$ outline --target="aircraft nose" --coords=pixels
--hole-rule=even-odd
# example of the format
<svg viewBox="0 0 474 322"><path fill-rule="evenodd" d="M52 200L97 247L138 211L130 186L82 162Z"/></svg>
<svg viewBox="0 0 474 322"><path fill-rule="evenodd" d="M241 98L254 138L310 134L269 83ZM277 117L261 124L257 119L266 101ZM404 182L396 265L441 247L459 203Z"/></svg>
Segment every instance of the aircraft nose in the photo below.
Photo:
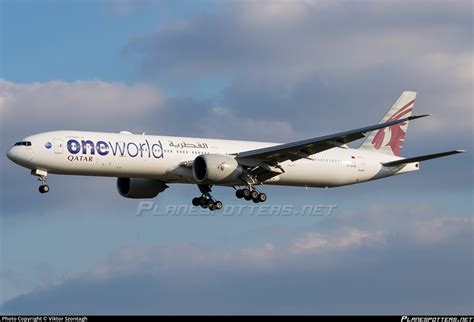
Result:
<svg viewBox="0 0 474 322"><path fill-rule="evenodd" d="M31 157L29 151L25 151L24 147L20 146L13 146L7 153L7 157L12 161L17 164L23 166L27 166L31 161Z"/></svg>
<svg viewBox="0 0 474 322"><path fill-rule="evenodd" d="M7 153L8 160L9 158L11 161L15 161L16 157L15 156L14 148L11 148Z"/></svg>

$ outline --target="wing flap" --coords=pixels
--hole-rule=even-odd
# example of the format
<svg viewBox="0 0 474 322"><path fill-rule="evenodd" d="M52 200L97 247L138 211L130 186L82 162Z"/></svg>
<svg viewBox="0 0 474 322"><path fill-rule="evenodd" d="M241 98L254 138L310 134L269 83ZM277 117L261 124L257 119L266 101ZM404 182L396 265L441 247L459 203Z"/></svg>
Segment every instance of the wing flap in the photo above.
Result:
<svg viewBox="0 0 474 322"><path fill-rule="evenodd" d="M269 179L284 173L284 170L280 167L271 166L267 164L263 163L258 166L250 170L250 172L259 182L263 182Z"/></svg>

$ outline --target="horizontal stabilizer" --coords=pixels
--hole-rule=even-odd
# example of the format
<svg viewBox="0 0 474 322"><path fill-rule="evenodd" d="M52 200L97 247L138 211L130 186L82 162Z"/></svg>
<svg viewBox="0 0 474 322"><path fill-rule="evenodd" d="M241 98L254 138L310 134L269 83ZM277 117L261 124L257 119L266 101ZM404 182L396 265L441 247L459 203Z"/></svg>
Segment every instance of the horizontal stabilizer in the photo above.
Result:
<svg viewBox="0 0 474 322"><path fill-rule="evenodd" d="M382 164L385 166L397 166L410 163L424 161L428 160L442 157L454 154L462 153L466 151L464 150L453 150L455 151L451 151L421 156L403 159L398 160L385 163Z"/></svg>

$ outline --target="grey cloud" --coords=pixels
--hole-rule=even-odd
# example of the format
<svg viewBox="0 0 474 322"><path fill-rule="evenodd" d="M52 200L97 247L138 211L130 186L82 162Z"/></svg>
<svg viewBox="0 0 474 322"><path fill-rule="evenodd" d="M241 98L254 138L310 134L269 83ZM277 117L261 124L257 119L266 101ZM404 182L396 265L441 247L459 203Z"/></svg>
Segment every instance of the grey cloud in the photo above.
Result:
<svg viewBox="0 0 474 322"><path fill-rule="evenodd" d="M377 122L403 89L418 90L417 113L434 113L433 119L410 125L405 155L415 155L457 148L472 150L472 19L469 2L446 3L366 2L302 2L297 5L272 1L225 4L223 11L186 17L165 25L155 33L131 40L125 50L145 70L144 77L187 85L206 77L223 74L231 79L230 86L210 100L168 96L157 86L142 84L130 86L124 84L95 81L22 84L0 81L2 204L2 216L27 212L46 216L55 211L70 215L65 209L80 209L84 211L134 213L136 205L118 196L112 179L51 176L52 194L40 197L32 176L4 158L10 143L31 133L62 128L108 131L128 130L148 133L284 141L322 134ZM288 255L291 243L284 248L270 243L226 255L198 247L179 246L143 252L151 259L121 271L110 270L112 265L120 266L124 261L112 260L92 268L89 274L64 280L62 284L36 290L3 303L1 311L15 313L309 313L472 313L472 223L464 221L472 212L472 200L465 199L460 218L439 212L413 220L419 214L432 213L431 209L418 208L413 212L397 206L401 203L411 206L403 192L431 198L417 202L433 203L438 193L446 190L444 205L449 207L454 194L472 191L472 153L426 164L420 173L329 191L304 191L265 187L272 200L294 204L301 195L308 200L346 202L347 207L357 207L357 198L393 198L394 209L374 208L364 215L357 212L326 221L325 227L313 227L294 240L319 245L335 236L342 239L349 236L362 243L337 253L337 258L318 252ZM285 265L270 266L264 261L264 270L222 264L223 258L233 258L233 263L240 263L242 252L253 257L283 252L286 256L270 255L271 261ZM177 188L167 192L166 201L186 200L196 193L195 187ZM196 265L202 257L210 257L215 265ZM416 238L419 227L429 229ZM129 252L135 257L141 250L132 248ZM429 240L430 232L439 239Z"/></svg>
<svg viewBox="0 0 474 322"><path fill-rule="evenodd" d="M142 121L159 112L163 107L167 98L159 87L145 84L129 85L121 83L112 83L100 81L78 81L74 82L54 81L24 84L14 83L7 80L0 80L0 105L2 116L2 140L10 139L12 133L17 134L18 129L31 131L23 136L41 131L64 129L71 129L96 130L100 127L106 130L126 129L130 127L138 129Z"/></svg>
<svg viewBox="0 0 474 322"><path fill-rule="evenodd" d="M458 1L453 4L437 1L419 3L366 1L362 2L261 2L223 3L220 12L213 14L199 14L164 25L155 32L131 39L125 48L125 52L136 60L144 72L144 76L162 79L176 79L191 84L205 76L224 75L232 79L231 86L224 91L221 105L231 109L236 115L251 116L268 120L286 120L293 128L308 129L315 125L324 131L330 127L325 120L337 120L342 127L372 119L378 120L403 89L420 91L418 108L438 115L438 122L424 129L435 131L442 129L455 130L464 134L473 129L468 115L472 117L472 20L469 1Z"/></svg>
<svg viewBox="0 0 474 322"><path fill-rule="evenodd" d="M37 191L36 178L30 175L28 170L18 167L6 158L6 153L13 143L29 135L50 130L60 130L64 129L118 132L124 130L141 133L169 135L243 139L257 139L266 137L262 130L268 127L279 128L281 133L280 140L293 131L286 122L269 122L254 120L250 117L237 116L225 110L215 114L216 107L211 101L180 97L169 97L158 86L147 84L130 85L98 81L78 81L74 82L54 81L39 83L20 84L0 79L1 147L0 167L2 174L2 215L31 212L31 204L23 201L23 195L29 195L28 200L37 206L34 212L39 215L42 209L53 211L62 207L87 207L105 210L112 204L127 204L116 193L114 179L108 178L52 176L48 178L52 191L47 195L40 195ZM94 198L100 194L103 198Z"/></svg>
<svg viewBox="0 0 474 322"><path fill-rule="evenodd" d="M354 118L347 117L356 104L342 104L348 111L336 118L331 118L329 113L324 117L317 117L313 122L301 119L302 124L308 123L306 130L302 125L293 127L290 120L296 113L289 116L271 117L276 111L268 108L269 117L255 113L244 115L229 107L216 105L212 101L180 97L168 97L158 86L146 85L128 85L95 81L18 84L2 80L1 85L2 133L2 155L4 155L12 143L32 133L65 128L73 129L103 131L116 131L124 129L139 133L143 131L154 134L200 136L241 139L277 141L283 142L345 129L343 125L355 127ZM3 156L0 163L2 174L2 211L3 215L31 212L30 203L23 202L23 195L28 194L29 201L36 206L34 212L41 215L41 209L55 210L65 206L75 206L106 210L110 205L119 203L131 211L134 205L127 203L116 194L114 179L53 176L49 178L53 192L47 196L38 194L35 179L27 171L13 164ZM472 153L426 163L420 173L390 179L390 186L383 182L375 182L347 188L339 188L335 195L350 189L352 194L363 194L367 192L426 189L469 189L472 185ZM423 120L410 126L405 155L410 156L458 148L472 149L472 140L455 132L435 133L423 133L416 130ZM253 100L249 95L239 95L242 105L276 106L285 107L280 101L281 96L268 90L261 102ZM322 87L321 92L330 101L330 97L340 94L336 91L325 92ZM267 188L268 192L280 199L279 190ZM291 97L303 97L305 92L311 92L308 84L308 88ZM167 192L179 195L181 190L175 189ZM367 97L359 101L360 106L369 101ZM312 98L302 105L310 106ZM319 116L324 115L325 106ZM291 100L281 100L289 104ZM330 106L335 111L337 106Z"/></svg>
<svg viewBox="0 0 474 322"><path fill-rule="evenodd" d="M87 206L106 207L102 200L91 198L101 191L115 192L115 183L109 179L88 178L86 183L83 178L76 178L73 185L63 176L54 176L49 178L54 194L47 196L38 194L36 179L30 175L28 170L16 166L6 158L6 153L13 143L31 134L53 130L69 129L74 130L116 131L123 130L140 131L140 127L150 125L153 116L163 109L167 98L161 90L155 86L141 84L130 86L120 83L111 83L99 81L80 81L74 82L52 81L43 83L19 84L0 79L1 147L0 167L1 173L2 216L14 213L32 212L31 204L38 206L32 211L40 216L42 208L50 212L65 206ZM29 195L27 203L24 199L24 195ZM81 196L75 198L70 195Z"/></svg>
<svg viewBox="0 0 474 322"><path fill-rule="evenodd" d="M284 75L293 69L303 66L312 70L320 68L317 62L326 59L344 58L325 68L336 69L349 63L353 64L359 52L365 56L364 63L373 64L378 54L384 53L383 57L405 58L412 57L414 52L446 48L437 46L441 41L433 42L433 33L428 33L429 38L424 42L421 32L438 30L437 36L444 32L458 36L449 38L442 44L448 48L459 47L469 48L469 42L459 41L468 39L471 20L468 10L469 2L457 2L454 6L439 1L430 3L430 10L426 10L427 3L393 2L389 4L375 1L316 4L305 2L283 2L261 1L259 2L229 3L221 4L221 11L216 14L200 14L167 24L153 34L132 39L125 50L143 56L146 67L151 67L150 73L162 70L190 73L241 72L273 72L272 75ZM409 48L398 46L403 43L412 45L413 38L423 44ZM393 53L382 46L391 43L398 49ZM343 40L357 46L347 48ZM361 46L366 43L371 43L371 47ZM346 52L334 50L346 48Z"/></svg>
<svg viewBox="0 0 474 322"><path fill-rule="evenodd" d="M453 149L472 149L472 105L474 101L472 89L472 17L470 13L471 4L467 1L448 3L437 1L419 3L367 1L357 2L262 2L222 3L219 11L212 14L197 14L162 26L156 31L130 40L124 50L144 69L144 78L171 79L190 86L203 78L224 75L231 80L230 85L218 94L218 111L208 108L198 132L226 136L225 128L234 130L228 137L242 134L243 138L254 138L266 141L285 141L305 138L377 123L403 90L414 90L418 92L415 114L430 113L432 117L414 122L409 129L404 155L411 156ZM434 161L422 166L425 173L389 179L394 183L385 189L411 187L434 189L444 183L452 188L472 186L471 155L467 154L447 161ZM235 131L231 124L247 124L255 131ZM384 184L372 183L356 189L369 191ZM222 118L221 110L231 117ZM446 168L446 162L457 166ZM265 126L269 121L274 126Z"/></svg>

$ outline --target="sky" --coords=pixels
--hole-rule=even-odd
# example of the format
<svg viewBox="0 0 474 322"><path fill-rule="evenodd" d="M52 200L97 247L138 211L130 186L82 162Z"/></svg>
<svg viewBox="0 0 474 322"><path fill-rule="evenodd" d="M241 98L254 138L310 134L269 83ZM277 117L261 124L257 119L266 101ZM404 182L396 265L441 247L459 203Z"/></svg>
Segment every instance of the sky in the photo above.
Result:
<svg viewBox="0 0 474 322"><path fill-rule="evenodd" d="M0 5L0 224L0 312L6 314L463 314L474 314L473 123L473 7L472 1L328 1L324 0L184 1L1 0ZM119 197L114 178L48 176L49 194L39 195L37 179L4 156L13 143L33 133L64 129L157 134L286 142L376 124L404 89L418 92L415 114L432 114L410 125L402 155L407 157L462 148L468 153L423 163L419 172L333 190L264 186L269 205L334 206L334 211L320 215L262 215L247 209L238 213L162 215L157 212L137 215L138 201ZM161 209L171 205L187 205L199 193L196 186L174 185L156 198L155 205ZM226 206L240 206L231 189L216 187L213 192Z"/></svg>

